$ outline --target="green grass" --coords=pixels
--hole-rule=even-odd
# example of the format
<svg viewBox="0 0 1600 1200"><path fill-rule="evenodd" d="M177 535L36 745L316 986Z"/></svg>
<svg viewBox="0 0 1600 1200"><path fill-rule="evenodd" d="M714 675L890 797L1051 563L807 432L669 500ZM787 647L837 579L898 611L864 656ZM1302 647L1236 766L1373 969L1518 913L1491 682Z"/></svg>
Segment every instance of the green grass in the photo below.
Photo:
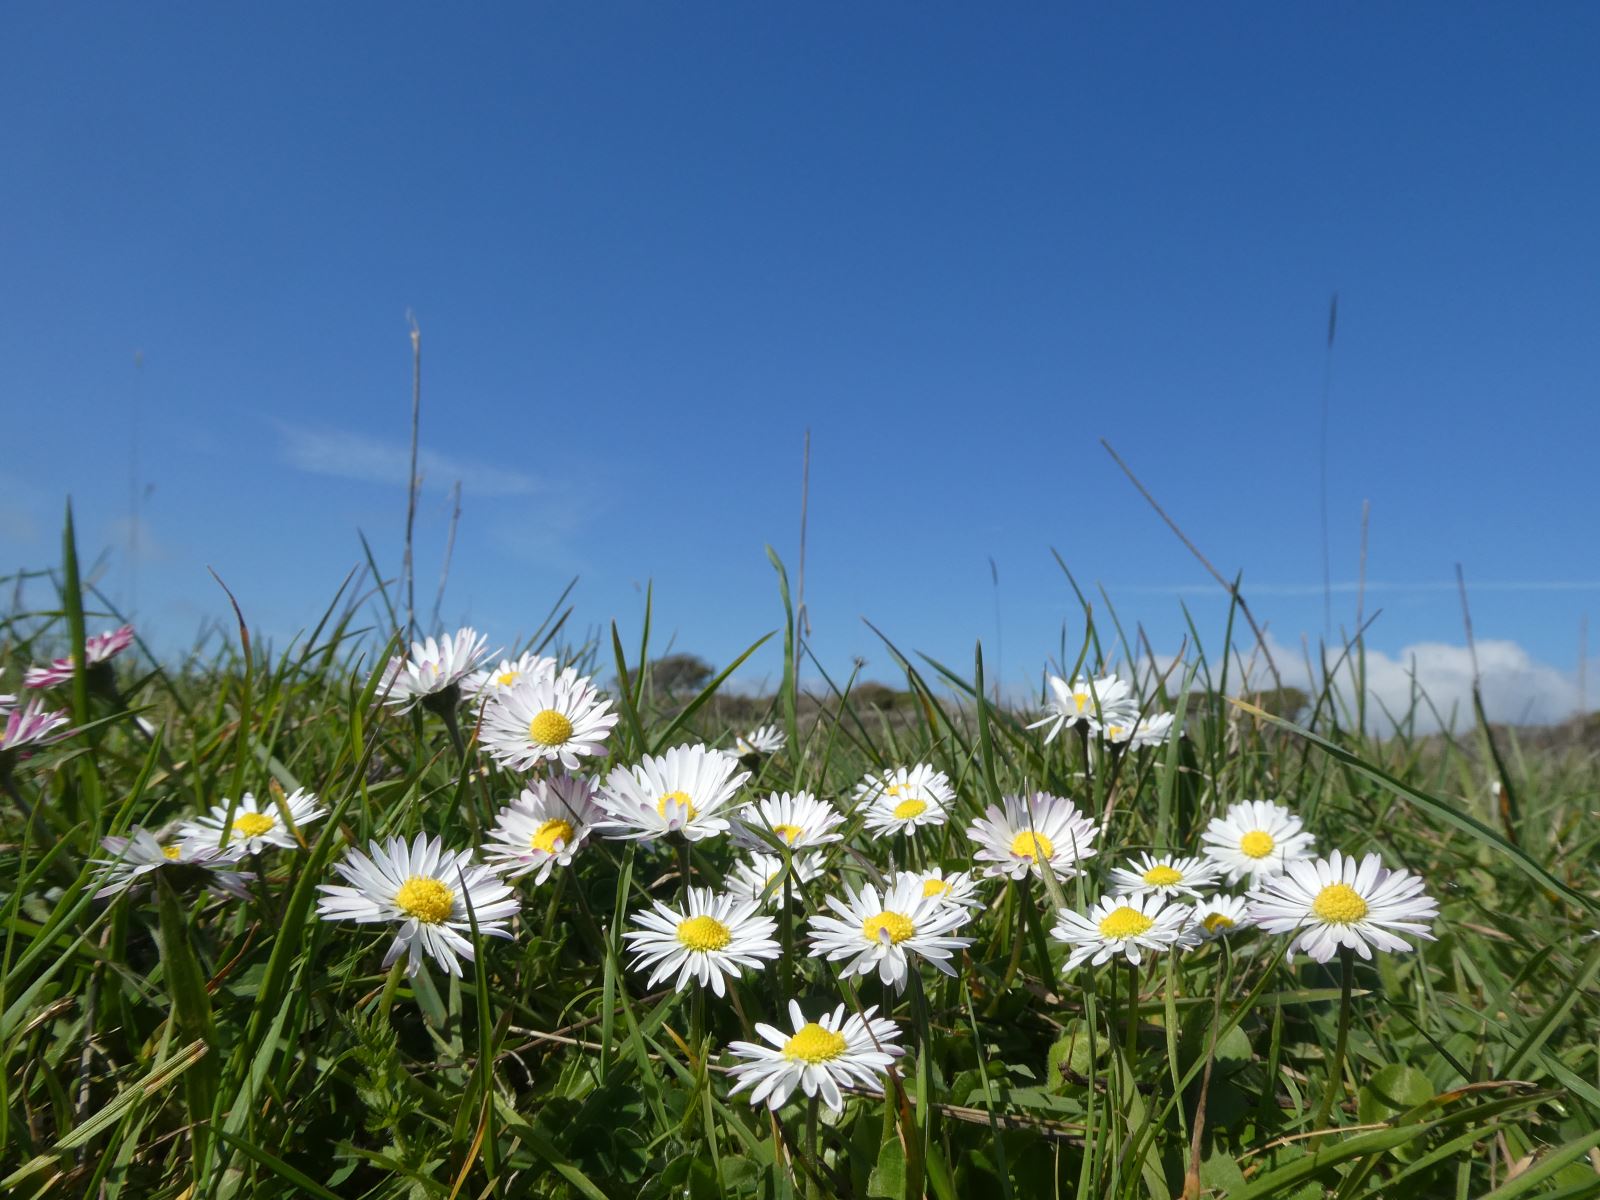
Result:
<svg viewBox="0 0 1600 1200"><path fill-rule="evenodd" d="M56 696L82 731L11 769L0 825L0 1193L8 1196L203 1197L1012 1197L1099 1196L1600 1196L1600 941L1595 943L1600 775L1590 750L1524 749L1504 731L1448 738L1368 737L1336 694L1313 696L1310 734L1249 704L1223 701L1234 624L1194 643L1153 704L1183 714L1183 739L1120 759L1070 735L1044 745L1023 714L988 704L981 665L940 665L890 646L914 702L890 712L853 702L851 678L801 696L793 681L820 672L796 634L785 581L773 618L785 651L784 687L767 708L790 744L760 768L751 792L806 789L843 806L866 770L928 761L949 773L960 795L952 821L921 844L925 863L970 866L965 826L1001 794L1043 788L1113 815L1088 878L1045 889L992 882L957 979L928 971L900 998L806 958L799 920L784 930L795 954L740 983L732 1003L643 989L619 938L629 912L678 888L673 851L595 839L572 869L525 895L513 942L489 939L460 981L434 970L411 981L381 968L385 933L316 919L315 888L347 845L425 830L465 847L518 786L472 749L463 761L437 716L387 711L375 695L392 613L350 589L282 651L240 636L174 669L132 652L119 660L116 696L79 676ZM1423 874L1442 908L1436 942L1353 969L1283 959L1284 940L1252 933L1146 966L1131 1011L1126 967L1060 971L1065 948L1047 937L1055 906L1093 900L1108 868L1142 848L1195 848L1201 827L1232 799L1277 798L1305 815L1323 850L1370 851ZM251 903L217 899L175 881L108 904L90 898L101 836L139 825L157 829L231 796L309 787L332 811L301 852L270 855ZM837 1120L793 1102L775 1116L728 1092L726 1044L779 1015L791 994L809 1006L882 1004L910 1047L882 1097L855 1096ZM564 596L539 637L613 689L622 717L610 741L614 763L690 740L731 745L719 678L693 699L656 693L647 618L592 645L562 645ZM110 616L82 590L69 532L55 611L9 614L0 631L10 691L27 662L77 647ZM857 879L884 856L851 821L848 848L804 894L810 909L841 876ZM1113 616L1059 654L1092 667L1122 641ZM713 885L732 862L731 846L697 843L693 872ZM1345 1052L1336 1056L1343 984L1351 994Z"/></svg>

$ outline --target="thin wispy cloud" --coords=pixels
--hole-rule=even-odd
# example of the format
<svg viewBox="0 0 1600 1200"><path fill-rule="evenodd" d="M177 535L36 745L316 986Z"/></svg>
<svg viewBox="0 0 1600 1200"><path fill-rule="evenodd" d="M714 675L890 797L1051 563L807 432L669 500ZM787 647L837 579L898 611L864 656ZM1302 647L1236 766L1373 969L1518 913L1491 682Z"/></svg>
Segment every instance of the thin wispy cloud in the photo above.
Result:
<svg viewBox="0 0 1600 1200"><path fill-rule="evenodd" d="M280 425L284 460L296 469L329 477L404 488L409 480L410 454L409 445L342 430L314 429ZM461 459L421 447L418 456L418 472L425 488L447 489L459 479L465 493L482 497L526 496L542 490L539 480L527 473L472 460Z"/></svg>

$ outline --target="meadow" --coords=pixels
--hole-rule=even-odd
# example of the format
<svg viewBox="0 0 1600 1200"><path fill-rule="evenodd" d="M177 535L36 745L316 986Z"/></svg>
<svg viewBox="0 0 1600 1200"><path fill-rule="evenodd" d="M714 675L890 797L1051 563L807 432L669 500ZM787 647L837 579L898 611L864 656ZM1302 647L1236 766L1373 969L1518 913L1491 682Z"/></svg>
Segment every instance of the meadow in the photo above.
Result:
<svg viewBox="0 0 1600 1200"><path fill-rule="evenodd" d="M661 685L648 608L586 639L564 594L523 645L458 632L413 649L391 593L364 571L287 647L266 647L246 623L179 664L155 659L81 578L69 519L52 604L7 612L0 633L7 739L0 743L0 1194L19 1197L270 1198L1061 1197L1600 1197L1599 769L1591 746L1475 724L1451 737L1415 733L1428 698L1382 724L1332 686L1289 706L1245 688L1237 666L1255 647L1242 619L1193 634L1179 663L1156 672L1126 639L1113 611L1083 605L1061 647L1038 647L1041 688L1027 704L997 703L978 647L969 663L938 663L887 640L899 703L864 702L864 680L829 676L804 643L776 555L772 640L784 648L782 686L761 700L723 696L737 660L691 691ZM1360 674L1360 640L1323 651Z"/></svg>

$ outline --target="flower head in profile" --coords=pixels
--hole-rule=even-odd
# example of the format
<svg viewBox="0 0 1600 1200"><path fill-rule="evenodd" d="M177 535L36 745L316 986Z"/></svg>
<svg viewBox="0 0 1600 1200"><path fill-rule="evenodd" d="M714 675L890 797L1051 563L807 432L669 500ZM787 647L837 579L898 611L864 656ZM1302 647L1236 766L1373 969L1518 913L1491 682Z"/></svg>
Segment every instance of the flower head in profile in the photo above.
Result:
<svg viewBox="0 0 1600 1200"><path fill-rule="evenodd" d="M726 993L725 979L739 977L746 968L760 969L764 962L777 958L782 949L772 936L778 926L772 918L760 914L759 901L728 895L717 895L709 889L689 888L686 908L677 911L658 901L651 908L634 914L633 923L640 928L623 933L636 957L631 965L636 971L653 968L645 986L652 987L676 973L675 991L682 992L693 978L720 997Z"/></svg>
<svg viewBox="0 0 1600 1200"><path fill-rule="evenodd" d="M132 644L135 632L133 625L129 624L113 630L85 638L85 668L93 668L107 662ZM71 680L75 672L74 659L70 656L55 658L46 666L27 669L24 675L24 685L30 688L45 688Z"/></svg>
<svg viewBox="0 0 1600 1200"><path fill-rule="evenodd" d="M799 885L814 880L821 872L821 856L816 853L798 853L791 856L787 876L783 859L776 855L758 852L737 863L726 879L725 886L730 894L743 898L760 900L770 907L781 907L787 894L792 904L804 902Z"/></svg>
<svg viewBox="0 0 1600 1200"><path fill-rule="evenodd" d="M0 729L0 767L4 766L10 756L24 757L33 750L53 743L69 736L72 730L62 728L71 724L67 712L46 710L41 700L36 698L6 712L4 724Z"/></svg>
<svg viewBox="0 0 1600 1200"><path fill-rule="evenodd" d="M1218 894L1202 900L1195 904L1191 929L1205 941L1236 934L1249 928L1248 898Z"/></svg>
<svg viewBox="0 0 1600 1200"><path fill-rule="evenodd" d="M1438 904L1425 893L1425 880L1409 871L1387 869L1375 853L1358 860L1335 849L1327 859L1292 862L1285 873L1262 879L1250 894L1249 918L1270 934L1294 933L1288 955L1301 951L1318 963L1327 962L1340 949L1352 950L1363 959L1370 959L1372 949L1388 952L1408 951L1414 948L1400 933L1432 941L1431 924L1438 914Z"/></svg>
<svg viewBox="0 0 1600 1200"><path fill-rule="evenodd" d="M1070 970L1089 960L1095 967L1119 955L1135 966L1141 963L1147 954L1196 946L1200 938L1192 931L1193 908L1183 903L1173 903L1156 894L1107 896L1098 901L1087 915L1068 910L1060 914L1051 935L1072 947L1064 968Z"/></svg>
<svg viewBox="0 0 1600 1200"><path fill-rule="evenodd" d="M567 867L587 839L593 825L604 818L604 812L593 801L595 785L592 780L563 774L535 781L497 814L496 823L483 850L484 857L504 873L507 880L533 874L535 886L544 884L555 866Z"/></svg>
<svg viewBox="0 0 1600 1200"><path fill-rule="evenodd" d="M416 976L426 954L453 976L461 976L460 960L475 957L471 936L473 919L480 934L510 939L507 922L518 912L519 902L512 889L490 868L472 863L471 851L444 851L441 840L418 833L410 844L394 836L381 845L370 841L367 854L351 849L334 870L351 886L319 884L318 915L324 919L399 925L383 964L387 968L405 953L407 976Z"/></svg>
<svg viewBox="0 0 1600 1200"><path fill-rule="evenodd" d="M725 753L700 745L673 747L660 756L649 756L635 767L616 767L608 774L595 799L608 815L599 827L606 836L645 840L652 840L675 832L694 842L729 830L726 807L750 774L739 770L738 761Z"/></svg>
<svg viewBox="0 0 1600 1200"><path fill-rule="evenodd" d="M242 855L258 853L270 847L293 849L301 847L296 832L326 815L326 810L318 805L316 795L297 788L293 793L279 801L270 797L262 803L247 791L236 803L226 801L212 807L208 814L183 824L178 831L183 842L199 847L225 847Z"/></svg>
<svg viewBox="0 0 1600 1200"><path fill-rule="evenodd" d="M732 835L739 844L753 847L770 845L772 839L779 839L793 849L812 847L841 840L843 835L836 831L846 820L835 808L806 791L771 795L738 811L732 827Z"/></svg>
<svg viewBox="0 0 1600 1200"><path fill-rule="evenodd" d="M1103 740L1112 745L1121 745L1136 749L1166 744L1171 735L1175 719L1172 713L1140 715L1132 724L1124 724L1113 720L1101 726L1099 733Z"/></svg>
<svg viewBox="0 0 1600 1200"><path fill-rule="evenodd" d="M462 683L487 653L487 638L465 626L456 633L413 643L409 656L396 656L390 660L377 690L386 702L406 712L421 701L450 710L459 698Z"/></svg>
<svg viewBox="0 0 1600 1200"><path fill-rule="evenodd" d="M735 736L734 754L741 757L776 755L786 744L786 735L774 725L763 725L743 735Z"/></svg>
<svg viewBox="0 0 1600 1200"><path fill-rule="evenodd" d="M476 670L461 681L462 691L482 704L523 683L555 678L559 672L559 664L555 658L526 653L515 659L502 659L496 668Z"/></svg>
<svg viewBox="0 0 1600 1200"><path fill-rule="evenodd" d="M983 816L971 823L966 833L976 844L975 861L988 864L985 873L1019 879L1028 874L1041 879L1047 866L1056 878L1069 878L1078 873L1077 863L1096 854L1094 842L1100 831L1098 825L1066 798L1042 792L1004 797L1001 806L990 805Z"/></svg>
<svg viewBox="0 0 1600 1200"><path fill-rule="evenodd" d="M179 841L164 846L149 830L136 826L127 837L107 836L100 842L112 857L94 860L99 867L97 882L101 885L95 894L97 900L133 890L152 879L157 871L165 872L175 884L197 883L216 893L242 899L248 897L247 884L255 878L251 873L231 870L241 857L236 849L194 845Z"/></svg>
<svg viewBox="0 0 1600 1200"><path fill-rule="evenodd" d="M1139 704L1129 684L1112 675L1097 678L1079 677L1070 683L1061 677L1052 675L1048 681L1050 696L1046 703L1046 715L1027 728L1048 727L1044 740L1049 743L1064 729L1083 724L1098 732L1109 725L1131 728L1138 721Z"/></svg>
<svg viewBox="0 0 1600 1200"><path fill-rule="evenodd" d="M969 871L954 871L946 874L942 867L935 866L924 871L900 871L894 877L894 886L908 884L920 890L923 895L946 905L953 905L976 909L984 907L984 901L977 895L976 881Z"/></svg>
<svg viewBox="0 0 1600 1200"><path fill-rule="evenodd" d="M818 1097L831 1111L843 1111L842 1087L858 1088L880 1095L882 1074L904 1051L898 1044L899 1030L891 1020L876 1016L876 1005L847 1017L844 1004L812 1021L807 1019L798 1003L789 1001L790 1032L759 1022L754 1029L766 1044L741 1041L731 1042L729 1050L741 1060L730 1070L736 1082L729 1094L751 1087L750 1102L777 1111L797 1089L808 1098Z"/></svg>
<svg viewBox="0 0 1600 1200"><path fill-rule="evenodd" d="M1231 884L1248 877L1253 881L1281 873L1294 863L1311 858L1315 838L1305 831L1301 819L1284 806L1264 800L1250 800L1232 804L1224 816L1213 818L1202 835L1203 853L1223 871Z"/></svg>
<svg viewBox="0 0 1600 1200"><path fill-rule="evenodd" d="M955 792L947 775L928 764L920 764L911 768L899 768L881 775L869 775L856 789L858 810L864 812L864 827L879 837L901 833L914 834L920 827L942 825L948 820L949 808L955 798Z"/></svg>
<svg viewBox="0 0 1600 1200"><path fill-rule="evenodd" d="M1160 856L1143 853L1128 866L1112 869L1110 885L1117 893L1162 895L1169 898L1186 897L1198 898L1216 884L1219 872L1217 867L1198 857Z"/></svg>
<svg viewBox="0 0 1600 1200"><path fill-rule="evenodd" d="M557 763L569 772L578 770L584 758L605 756L605 742L619 718L611 710L611 701L602 698L590 679L569 669L552 678L530 678L500 692L484 705L479 735L485 748L499 764L513 770L528 771L541 762Z"/></svg>
<svg viewBox="0 0 1600 1200"><path fill-rule="evenodd" d="M951 935L970 921L972 913L962 906L945 904L939 896L925 895L921 883L909 879L895 882L882 893L870 883L859 892L847 884L844 900L830 895L825 901L830 912L820 912L810 919L814 955L845 963L841 973L844 978L876 972L884 985L902 991L909 972L909 955L915 954L946 974L956 974L949 960L972 942L971 938Z"/></svg>

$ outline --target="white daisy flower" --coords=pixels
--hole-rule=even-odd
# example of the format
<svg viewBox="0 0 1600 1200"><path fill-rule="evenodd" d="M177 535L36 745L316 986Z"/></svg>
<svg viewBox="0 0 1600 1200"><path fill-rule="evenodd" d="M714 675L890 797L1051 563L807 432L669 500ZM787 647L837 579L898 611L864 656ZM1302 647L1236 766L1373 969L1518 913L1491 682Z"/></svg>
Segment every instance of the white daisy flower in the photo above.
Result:
<svg viewBox="0 0 1600 1200"><path fill-rule="evenodd" d="M884 985L902 991L908 974L908 953L915 953L946 974L955 975L949 958L972 943L972 938L948 936L970 920L972 913L962 906L945 904L940 897L924 895L921 883L910 879L894 883L881 895L871 883L858 892L847 884L845 900L827 896L826 905L835 915L818 913L808 921L813 939L813 954L833 961L848 960L841 973L844 978L876 972Z"/></svg>
<svg viewBox="0 0 1600 1200"><path fill-rule="evenodd" d="M134 627L130 624L85 638L85 662L91 672L125 650L134 640ZM75 674L75 663L70 655L52 660L47 666L30 668L24 674L24 686L35 689L48 687L71 680Z"/></svg>
<svg viewBox="0 0 1600 1200"><path fill-rule="evenodd" d="M515 660L502 659L496 668L474 671L462 681L462 690L482 703L486 702L523 682L555 678L560 670L556 658L524 653Z"/></svg>
<svg viewBox="0 0 1600 1200"><path fill-rule="evenodd" d="M943 868L935 866L925 871L904 871L896 873L893 883L898 886L904 881L910 881L927 897L934 898L946 905L956 905L971 908L982 908L985 902L976 894L976 882L970 872L958 871L945 875Z"/></svg>
<svg viewBox="0 0 1600 1200"><path fill-rule="evenodd" d="M496 823L483 850L483 857L512 880L533 873L535 886L544 884L555 866L568 867L586 840L593 825L604 819L605 813L593 801L595 783L587 779L563 774L535 781L497 814Z"/></svg>
<svg viewBox="0 0 1600 1200"><path fill-rule="evenodd" d="M784 862L778 855L754 852L748 859L738 862L724 882L729 893L738 897L762 901L771 908L783 905L786 890L783 879ZM791 855L790 882L796 885L814 880L822 870L821 855L814 853ZM792 903L804 903L798 885L786 889Z"/></svg>
<svg viewBox="0 0 1600 1200"><path fill-rule="evenodd" d="M1109 719L1099 730L1100 738L1113 745L1123 745L1136 749L1163 744L1169 739L1175 718L1172 714L1152 714L1142 717L1136 716L1132 722L1123 722L1120 715Z"/></svg>
<svg viewBox="0 0 1600 1200"><path fill-rule="evenodd" d="M1311 858L1315 838L1304 830L1300 818L1281 805L1263 800L1250 800L1231 805L1224 816L1212 819L1202 835L1202 853L1225 872L1229 883L1234 883L1248 876L1253 881L1285 871L1292 863Z"/></svg>
<svg viewBox="0 0 1600 1200"><path fill-rule="evenodd" d="M569 772L579 770L581 758L605 755L604 743L619 717L610 711L612 701L602 698L590 679L569 668L553 678L527 678L491 698L484 706L479 735L486 749L498 763L513 770L527 771L544 761L556 762Z"/></svg>
<svg viewBox="0 0 1600 1200"><path fill-rule="evenodd" d="M1087 960L1097 966L1118 955L1123 955L1130 964L1140 965L1146 954L1192 947L1200 940L1191 928L1193 911L1188 905L1169 902L1158 894L1107 896L1098 901L1087 916L1071 911L1062 911L1052 932L1054 937L1072 947L1063 969L1072 970Z"/></svg>
<svg viewBox="0 0 1600 1200"><path fill-rule="evenodd" d="M746 967L760 969L764 961L777 958L782 949L772 936L778 926L772 918L760 915L758 901L730 895L717 895L707 888L689 888L686 911L677 911L656 900L651 909L636 913L631 920L641 928L623 933L637 957L631 965L636 970L654 968L645 985L649 988L677 972L675 991L682 992L692 977L720 997L725 994L725 978L738 978Z"/></svg>
<svg viewBox="0 0 1600 1200"><path fill-rule="evenodd" d="M404 711L437 696L437 703L449 706L459 694L459 686L487 652L487 637L465 626L455 634L413 643L409 657L397 656L390 660L377 693Z"/></svg>
<svg viewBox="0 0 1600 1200"><path fill-rule="evenodd" d="M792 793L775 794L739 810L733 822L732 837L741 845L756 847L769 846L772 838L778 838L795 850L842 840L843 835L836 831L846 818L830 805L807 792Z"/></svg>
<svg viewBox="0 0 1600 1200"><path fill-rule="evenodd" d="M730 1069L737 1082L730 1090L731 1095L753 1085L749 1102L777 1111L797 1088L808 1098L820 1096L823 1103L835 1113L843 1110L842 1086L863 1089L875 1095L882 1093L881 1078L884 1072L905 1051L898 1044L899 1030L891 1020L876 1016L876 1005L846 1017L844 1004L814 1021L807 1021L799 1004L791 1000L788 1005L792 1034L764 1023L757 1023L754 1031L770 1045L741 1041L730 1043L729 1050L744 1060Z"/></svg>
<svg viewBox="0 0 1600 1200"><path fill-rule="evenodd" d="M607 776L595 799L609 816L599 827L606 836L650 840L675 832L694 842L727 831L730 822L720 813L749 777L733 757L702 745L673 747L660 756L648 756L634 768L616 767Z"/></svg>
<svg viewBox="0 0 1600 1200"><path fill-rule="evenodd" d="M5 764L8 754L26 758L33 750L69 737L74 730L63 728L70 725L71 717L64 711L45 710L42 700L35 698L5 713L4 725L0 729L0 768Z"/></svg>
<svg viewBox="0 0 1600 1200"><path fill-rule="evenodd" d="M735 739L735 754L741 757L750 756L765 756L775 754L783 748L786 742L786 735L774 725L763 725Z"/></svg>
<svg viewBox="0 0 1600 1200"><path fill-rule="evenodd" d="M877 773L869 773L854 789L854 805L856 809L886 801L891 812L904 803L901 819L915 817L923 811L917 805L947 809L955 800L955 791L948 776L929 764L920 764L911 768L899 768Z"/></svg>
<svg viewBox="0 0 1600 1200"><path fill-rule="evenodd" d="M237 849L240 854L256 854L270 847L297 849L302 846L295 832L327 815L326 810L319 805L315 795L298 788L280 802L270 796L262 803L249 792L244 793L235 805L226 801L211 808L209 814L183 823L179 828L179 836L185 842L194 845Z"/></svg>
<svg viewBox="0 0 1600 1200"><path fill-rule="evenodd" d="M1197 898L1216 885L1219 872L1217 867L1198 857L1155 856L1144 852L1127 868L1116 868L1111 871L1110 885L1117 893L1154 894L1170 898L1185 896Z"/></svg>
<svg viewBox="0 0 1600 1200"><path fill-rule="evenodd" d="M136 826L129 837L106 836L101 839L102 846L111 854L111 858L93 860L101 868L97 881L102 885L94 896L98 900L133 889L158 869L171 871L176 879L196 879L212 891L242 899L248 898L247 884L255 878L253 874L229 869L239 861L239 851L231 845L228 849L177 842L164 846L147 830Z"/></svg>
<svg viewBox="0 0 1600 1200"><path fill-rule="evenodd" d="M440 839L418 833L409 845L401 838L391 837L382 845L370 841L367 855L352 848L334 870L353 886L319 885L318 915L324 919L376 923L398 923L400 928L382 963L387 968L404 953L408 956L406 975L416 976L425 952L454 977L462 974L459 959L475 957L470 937L473 917L481 934L505 938L513 936L505 924L518 912L519 902L512 889L489 867L471 863L471 851L445 851Z"/></svg>
<svg viewBox="0 0 1600 1200"><path fill-rule="evenodd" d="M1043 866L1048 864L1056 878L1070 878L1078 873L1077 863L1098 853L1093 844L1100 831L1098 824L1081 813L1070 800L1041 792L1028 795L1005 795L1001 808L990 804L985 813L968 827L967 836L978 844L974 860L989 864L985 873L1019 879L1030 873L1043 879Z"/></svg>
<svg viewBox="0 0 1600 1200"><path fill-rule="evenodd" d="M1303 951L1316 962L1326 962L1342 947L1355 951L1362 959L1371 959L1371 948L1392 953L1414 948L1398 932L1433 941L1430 925L1438 913L1438 904L1424 892L1425 880L1407 870L1387 870L1375 853L1358 860L1336 850L1326 859L1292 862L1284 874L1261 880L1250 894L1249 918L1271 934L1296 933L1289 952Z"/></svg>
<svg viewBox="0 0 1600 1200"><path fill-rule="evenodd" d="M1049 743L1065 728L1070 728L1082 723L1097 731L1108 725L1131 727L1138 721L1139 704L1129 684L1112 675L1093 679L1080 677L1070 683L1058 676L1051 675L1048 681L1051 697L1046 704L1046 715L1026 728L1049 727L1044 740Z"/></svg>
<svg viewBox="0 0 1600 1200"><path fill-rule="evenodd" d="M1206 941L1240 932L1249 925L1248 900L1244 897L1216 894L1195 904L1191 929Z"/></svg>

